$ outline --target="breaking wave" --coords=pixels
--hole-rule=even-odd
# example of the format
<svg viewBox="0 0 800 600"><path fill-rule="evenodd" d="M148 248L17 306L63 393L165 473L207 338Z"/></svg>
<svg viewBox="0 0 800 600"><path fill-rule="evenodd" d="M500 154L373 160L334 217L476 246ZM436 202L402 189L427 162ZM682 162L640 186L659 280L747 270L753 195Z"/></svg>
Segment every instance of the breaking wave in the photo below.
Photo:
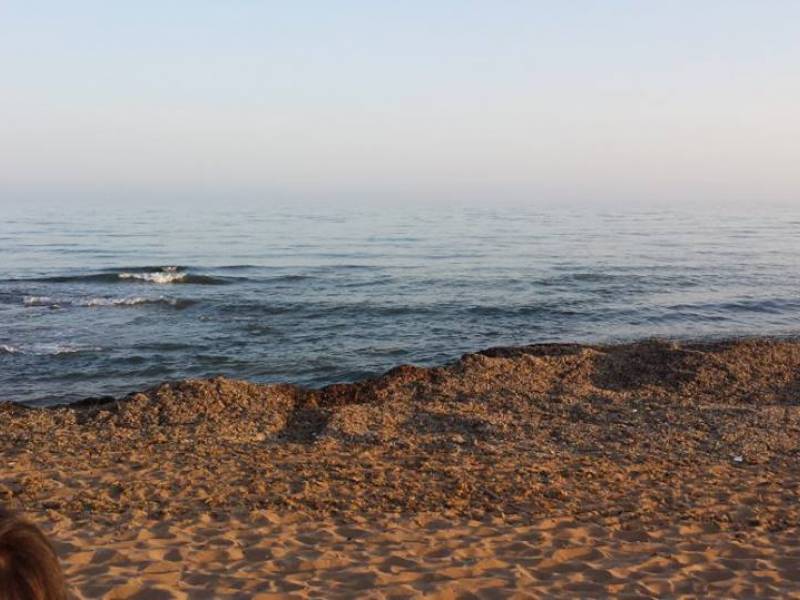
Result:
<svg viewBox="0 0 800 600"><path fill-rule="evenodd" d="M178 283L186 280L189 275L184 271L178 271L177 269L169 268L161 271L151 272L122 272L118 274L118 278L122 280L136 280L160 284Z"/></svg>
<svg viewBox="0 0 800 600"><path fill-rule="evenodd" d="M195 304L194 300L179 298L170 298L162 296L156 298L138 297L113 298L97 297L77 299L62 299L45 296L27 296L22 299L25 306L36 307L47 307L56 308L64 306L95 307L127 307L143 305L162 305L180 309L186 308Z"/></svg>
<svg viewBox="0 0 800 600"><path fill-rule="evenodd" d="M68 275L54 276L21 280L9 280L15 282L70 283L146 283L162 285L167 284L222 285L230 284L243 278L235 277L222 277L191 273L183 267L173 266L151 267L133 268L81 275Z"/></svg>
<svg viewBox="0 0 800 600"><path fill-rule="evenodd" d="M6 344L0 344L0 355L7 354L40 355L55 355L72 354L84 352L96 352L102 349L99 347L62 343L36 343L22 346L17 346Z"/></svg>

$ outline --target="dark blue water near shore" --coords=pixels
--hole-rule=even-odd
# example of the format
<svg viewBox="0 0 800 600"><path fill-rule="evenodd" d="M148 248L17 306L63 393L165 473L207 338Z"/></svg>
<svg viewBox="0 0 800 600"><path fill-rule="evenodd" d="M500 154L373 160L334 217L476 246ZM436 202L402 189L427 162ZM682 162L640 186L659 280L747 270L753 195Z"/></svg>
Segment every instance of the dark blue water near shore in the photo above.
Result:
<svg viewBox="0 0 800 600"><path fill-rule="evenodd" d="M554 341L595 342L661 336L698 338L746 335L796 335L800 330L800 210L701 211L689 210L619 211L460 207L372 208L145 209L1 207L0 234L0 399L45 404L107 394L120 395L164 380L220 374L259 381L285 381L313 385L358 379L402 363L437 364L488 346Z"/></svg>

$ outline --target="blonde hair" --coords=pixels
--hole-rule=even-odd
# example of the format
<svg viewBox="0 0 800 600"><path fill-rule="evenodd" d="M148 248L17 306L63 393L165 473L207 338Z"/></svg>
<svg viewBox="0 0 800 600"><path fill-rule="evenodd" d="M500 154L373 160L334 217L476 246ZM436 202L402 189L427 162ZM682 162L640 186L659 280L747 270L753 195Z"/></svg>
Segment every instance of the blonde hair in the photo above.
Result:
<svg viewBox="0 0 800 600"><path fill-rule="evenodd" d="M0 597L4 600L67 600L66 587L58 558L50 542L38 527L26 520L0 507Z"/></svg>

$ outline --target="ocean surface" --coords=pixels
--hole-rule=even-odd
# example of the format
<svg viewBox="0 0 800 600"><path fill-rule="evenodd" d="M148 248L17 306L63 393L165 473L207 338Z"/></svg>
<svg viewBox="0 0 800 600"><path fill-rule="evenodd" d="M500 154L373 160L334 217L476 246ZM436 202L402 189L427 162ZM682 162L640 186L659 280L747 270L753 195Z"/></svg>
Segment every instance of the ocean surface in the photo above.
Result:
<svg viewBox="0 0 800 600"><path fill-rule="evenodd" d="M695 339L751 335L794 336L800 332L800 209L720 211L692 209L614 210L465 207L361 207L159 208L0 206L0 399L47 405L103 395L120 396L167 380L218 375L268 382L289 382L315 386L373 376L401 363L441 364L486 347L557 341L600 342L658 336Z"/></svg>

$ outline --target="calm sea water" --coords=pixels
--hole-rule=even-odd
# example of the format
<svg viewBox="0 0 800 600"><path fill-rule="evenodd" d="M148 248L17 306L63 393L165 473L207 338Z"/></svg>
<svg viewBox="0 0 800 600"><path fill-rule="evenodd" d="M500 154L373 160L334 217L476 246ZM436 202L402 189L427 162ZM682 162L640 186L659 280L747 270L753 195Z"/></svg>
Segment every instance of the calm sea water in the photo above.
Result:
<svg viewBox="0 0 800 600"><path fill-rule="evenodd" d="M377 374L400 363L437 364L488 346L554 341L594 342L660 336L689 338L746 335L794 335L800 332L800 210L700 212L691 210L607 211L501 208L262 208L258 209L64 208L3 207L0 222L0 399L46 404L108 394L120 395L169 379L223 375L260 381L287 381L315 386Z"/></svg>

